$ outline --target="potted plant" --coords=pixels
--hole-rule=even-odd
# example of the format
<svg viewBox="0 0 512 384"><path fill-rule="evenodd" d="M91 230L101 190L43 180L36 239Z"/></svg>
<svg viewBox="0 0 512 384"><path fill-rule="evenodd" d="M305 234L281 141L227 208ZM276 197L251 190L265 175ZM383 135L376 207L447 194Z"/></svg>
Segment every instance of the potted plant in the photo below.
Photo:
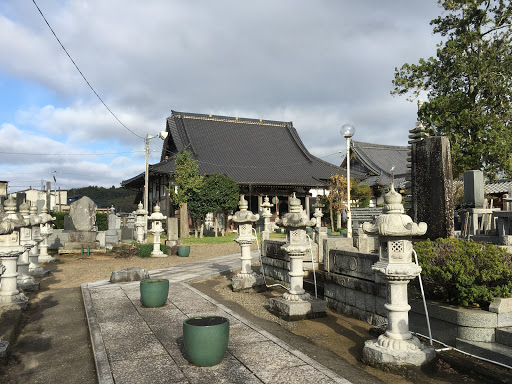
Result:
<svg viewBox="0 0 512 384"><path fill-rule="evenodd" d="M190 246L186 245L179 245L178 248L178 256L183 257L188 257L190 253Z"/></svg>
<svg viewBox="0 0 512 384"><path fill-rule="evenodd" d="M212 366L220 363L227 349L229 337L229 319L218 316L201 316L189 318L183 321L183 337L186 357L192 363L198 366Z"/></svg>
<svg viewBox="0 0 512 384"><path fill-rule="evenodd" d="M161 307L166 303L168 295L169 287L169 279L145 279L140 281L140 299L142 303L145 307Z"/></svg>

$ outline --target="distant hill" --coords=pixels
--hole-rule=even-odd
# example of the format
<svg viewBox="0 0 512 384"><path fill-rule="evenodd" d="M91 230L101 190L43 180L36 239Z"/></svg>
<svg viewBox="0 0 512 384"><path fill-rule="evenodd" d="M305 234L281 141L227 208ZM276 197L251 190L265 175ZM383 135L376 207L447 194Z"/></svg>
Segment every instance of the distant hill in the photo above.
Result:
<svg viewBox="0 0 512 384"><path fill-rule="evenodd" d="M134 203L136 192L121 187L117 188L114 187L108 188L93 186L70 189L68 191L68 197L79 195L86 196L99 203L98 208L108 208L113 205L116 209L117 212L131 212L135 210L136 206Z"/></svg>

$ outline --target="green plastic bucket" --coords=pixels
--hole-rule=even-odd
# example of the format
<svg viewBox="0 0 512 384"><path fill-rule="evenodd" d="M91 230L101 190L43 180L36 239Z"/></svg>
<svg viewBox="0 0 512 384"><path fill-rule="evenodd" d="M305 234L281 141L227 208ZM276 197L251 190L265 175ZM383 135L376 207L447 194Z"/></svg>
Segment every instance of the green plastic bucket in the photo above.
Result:
<svg viewBox="0 0 512 384"><path fill-rule="evenodd" d="M226 352L229 338L229 319L218 316L201 316L189 318L183 321L183 337L186 357L192 364L203 367L212 366L220 363Z"/></svg>
<svg viewBox="0 0 512 384"><path fill-rule="evenodd" d="M178 256L183 257L188 257L190 253L190 246L180 245L178 247Z"/></svg>
<svg viewBox="0 0 512 384"><path fill-rule="evenodd" d="M142 303L145 307L161 307L166 303L168 295L169 287L169 279L146 279L140 281L140 299Z"/></svg>

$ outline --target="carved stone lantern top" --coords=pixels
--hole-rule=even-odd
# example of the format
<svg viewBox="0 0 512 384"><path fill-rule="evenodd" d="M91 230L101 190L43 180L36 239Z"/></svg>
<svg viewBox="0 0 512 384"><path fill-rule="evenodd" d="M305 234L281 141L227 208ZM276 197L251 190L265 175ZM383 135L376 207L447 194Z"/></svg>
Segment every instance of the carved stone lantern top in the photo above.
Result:
<svg viewBox="0 0 512 384"><path fill-rule="evenodd" d="M144 215L146 214L146 210L143 209L143 205L141 201L140 203L139 201L138 208L136 211L132 212L137 215Z"/></svg>
<svg viewBox="0 0 512 384"><path fill-rule="evenodd" d="M8 231L3 233L9 233L18 228L25 226L25 220L21 214L16 212L16 200L11 196L4 203L5 215L2 221L5 223L4 230ZM10 222L10 225L6 224L6 220ZM9 225L10 229L5 228Z"/></svg>
<svg viewBox="0 0 512 384"><path fill-rule="evenodd" d="M261 205L261 207L265 208L269 208L269 209L275 205L271 203L270 202L269 197L267 196L265 196L264 201Z"/></svg>
<svg viewBox="0 0 512 384"><path fill-rule="evenodd" d="M240 223L250 223L255 222L259 220L260 216L259 214L255 214L248 210L248 203L245 199L243 193L240 196L239 206L240 210L236 212L232 215L228 216L228 220L232 220L233 222Z"/></svg>
<svg viewBox="0 0 512 384"><path fill-rule="evenodd" d="M162 214L160 210L160 206L159 205L155 205L153 213L147 218L150 220L156 220L160 221L161 220L165 220L167 217Z"/></svg>
<svg viewBox="0 0 512 384"><path fill-rule="evenodd" d="M363 229L366 234L378 234L379 236L394 237L400 237L404 238L426 234L427 224L423 222L417 224L413 222L411 217L403 213L404 209L402 203L402 196L394 190L394 185L391 185L391 190L384 196L385 204L385 214L379 216L375 219L375 223L371 223L367 222L363 223Z"/></svg>
<svg viewBox="0 0 512 384"><path fill-rule="evenodd" d="M300 201L296 196L294 192L293 195L289 202L289 212L285 214L282 219L275 220L277 225L283 227L288 227L299 228L303 227L312 226L316 224L316 220L310 220L307 215L304 211Z"/></svg>

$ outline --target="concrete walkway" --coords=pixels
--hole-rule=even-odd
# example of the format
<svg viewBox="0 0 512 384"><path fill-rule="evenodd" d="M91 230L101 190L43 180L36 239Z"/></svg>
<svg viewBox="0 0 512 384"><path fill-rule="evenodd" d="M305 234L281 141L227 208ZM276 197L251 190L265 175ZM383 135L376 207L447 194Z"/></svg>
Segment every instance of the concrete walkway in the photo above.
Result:
<svg viewBox="0 0 512 384"><path fill-rule="evenodd" d="M348 381L249 321L197 290L187 285L187 281L213 277L223 273L240 269L240 254L234 254L157 270L149 272L152 278L166 278L170 280L168 303L162 308L145 308L140 304L139 282L111 284L108 280L82 284L82 291L91 338L99 384L114 383L272 383L350 383ZM222 362L214 367L196 367L185 360L182 339L182 323L185 318L203 315L217 315L230 318L230 339L227 352ZM257 261L259 251L253 251L253 260Z"/></svg>

